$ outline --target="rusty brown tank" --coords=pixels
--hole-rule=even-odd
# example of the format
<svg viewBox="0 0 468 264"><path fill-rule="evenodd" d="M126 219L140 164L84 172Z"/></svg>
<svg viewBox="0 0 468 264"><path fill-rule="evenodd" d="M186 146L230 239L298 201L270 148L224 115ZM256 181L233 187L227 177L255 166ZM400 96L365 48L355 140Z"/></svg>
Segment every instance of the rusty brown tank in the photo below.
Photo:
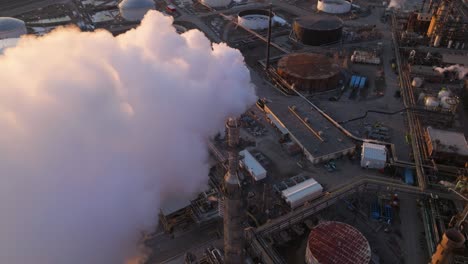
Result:
<svg viewBox="0 0 468 264"><path fill-rule="evenodd" d="M339 80L340 66L331 59L324 55L311 53L296 53L283 56L278 63L277 70L278 74L297 90L303 92L314 93L321 92L337 88L337 85Z"/></svg>

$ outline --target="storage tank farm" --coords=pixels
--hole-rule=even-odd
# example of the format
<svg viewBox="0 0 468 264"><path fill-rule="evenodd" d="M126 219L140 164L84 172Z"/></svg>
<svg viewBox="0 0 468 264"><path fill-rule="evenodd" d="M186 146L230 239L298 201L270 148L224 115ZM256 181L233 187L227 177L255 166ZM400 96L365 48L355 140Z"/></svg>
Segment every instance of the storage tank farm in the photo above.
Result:
<svg viewBox="0 0 468 264"><path fill-rule="evenodd" d="M326 221L319 224L310 231L306 248L305 264L322 264L329 263L352 264L368 264L371 259L371 249L369 243L362 233L353 227L344 223L332 221Z"/></svg>
<svg viewBox="0 0 468 264"><path fill-rule="evenodd" d="M239 161L238 157L239 149L238 149L240 134L240 125L237 119L230 117L226 123L226 127L228 152L228 170L224 178L223 216L224 236L224 264L235 264L244 263L244 234L242 226L243 218L243 197L238 175Z"/></svg>
<svg viewBox="0 0 468 264"><path fill-rule="evenodd" d="M23 35L27 33L27 29L25 24L26 23L21 20L15 18L7 17L0 17L0 39L11 39L18 38Z"/></svg>
<svg viewBox="0 0 468 264"><path fill-rule="evenodd" d="M293 34L297 41L302 43L306 45L317 46L328 45L340 42L341 41L343 26L343 21L339 18L335 16L325 15L321 15L317 16L312 16L300 17L296 19L293 24Z"/></svg>
<svg viewBox="0 0 468 264"><path fill-rule="evenodd" d="M277 70L278 74L297 90L304 92L313 93L325 91L336 88L339 80L340 66L332 61L331 59L326 56L321 54L305 53L294 53L285 56L280 59L278 63Z"/></svg>
<svg viewBox="0 0 468 264"><path fill-rule="evenodd" d="M119 4L118 6L120 11L120 14L125 20L130 21L140 21L149 10L151 10L155 9L155 5L153 1L154 0L122 0Z"/></svg>

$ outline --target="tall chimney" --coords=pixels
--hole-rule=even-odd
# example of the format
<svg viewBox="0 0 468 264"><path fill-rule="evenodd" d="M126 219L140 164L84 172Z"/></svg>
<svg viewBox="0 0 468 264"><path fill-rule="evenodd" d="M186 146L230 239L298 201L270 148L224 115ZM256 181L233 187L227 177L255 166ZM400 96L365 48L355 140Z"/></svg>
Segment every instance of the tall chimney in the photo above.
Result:
<svg viewBox="0 0 468 264"><path fill-rule="evenodd" d="M244 263L244 254L243 250L244 246L244 237L242 225L242 217L243 207L242 196L238 174L238 149L240 129L237 119L229 118L226 125L228 152L228 170L224 178L224 214L223 218L224 230L224 264L240 264Z"/></svg>

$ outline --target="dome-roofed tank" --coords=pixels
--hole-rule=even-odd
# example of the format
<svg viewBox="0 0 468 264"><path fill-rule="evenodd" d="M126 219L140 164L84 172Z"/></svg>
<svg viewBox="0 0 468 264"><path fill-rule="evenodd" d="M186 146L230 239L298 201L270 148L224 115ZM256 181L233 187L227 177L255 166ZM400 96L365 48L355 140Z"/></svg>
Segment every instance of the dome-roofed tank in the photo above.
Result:
<svg viewBox="0 0 468 264"><path fill-rule="evenodd" d="M22 35L26 34L27 32L26 26L24 22L21 20L15 18L7 17L0 17L0 39L14 38L18 38Z"/></svg>
<svg viewBox="0 0 468 264"><path fill-rule="evenodd" d="M352 226L344 223L331 221L321 223L312 229L308 238L305 262L308 264L338 263L343 264L368 264L371 259L371 249L367 240L364 235Z"/></svg>
<svg viewBox="0 0 468 264"><path fill-rule="evenodd" d="M128 21L140 21L148 11L154 9L155 7L153 0L122 0L119 4L120 13L123 18Z"/></svg>

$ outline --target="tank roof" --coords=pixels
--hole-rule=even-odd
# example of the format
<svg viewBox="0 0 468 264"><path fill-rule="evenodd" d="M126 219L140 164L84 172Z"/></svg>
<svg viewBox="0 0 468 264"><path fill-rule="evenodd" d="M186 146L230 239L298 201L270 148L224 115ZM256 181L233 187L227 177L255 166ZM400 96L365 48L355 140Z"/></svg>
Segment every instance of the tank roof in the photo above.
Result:
<svg viewBox="0 0 468 264"><path fill-rule="evenodd" d="M6 32L25 29L25 23L21 20L15 18L7 17L0 17L0 32Z"/></svg>
<svg viewBox="0 0 468 264"><path fill-rule="evenodd" d="M286 73L291 76L298 78L307 79L325 79L335 75L340 71L339 65L332 63L332 60L325 56L321 54L305 53L294 53L282 57L278 63L278 70Z"/></svg>
<svg viewBox="0 0 468 264"><path fill-rule="evenodd" d="M345 223L331 221L321 223L311 230L308 240L308 249L314 258L321 264L360 264L369 263L371 258L371 249L366 237L355 228Z"/></svg>
<svg viewBox="0 0 468 264"><path fill-rule="evenodd" d="M119 3L119 8L122 9L137 9L150 8L154 8L154 2L151 0L124 0Z"/></svg>
<svg viewBox="0 0 468 264"><path fill-rule="evenodd" d="M332 30L340 28L343 26L343 22L340 18L333 16L328 16L322 15L324 16L312 16L300 17L296 19L295 18L295 23L299 24L301 27L312 30Z"/></svg>

